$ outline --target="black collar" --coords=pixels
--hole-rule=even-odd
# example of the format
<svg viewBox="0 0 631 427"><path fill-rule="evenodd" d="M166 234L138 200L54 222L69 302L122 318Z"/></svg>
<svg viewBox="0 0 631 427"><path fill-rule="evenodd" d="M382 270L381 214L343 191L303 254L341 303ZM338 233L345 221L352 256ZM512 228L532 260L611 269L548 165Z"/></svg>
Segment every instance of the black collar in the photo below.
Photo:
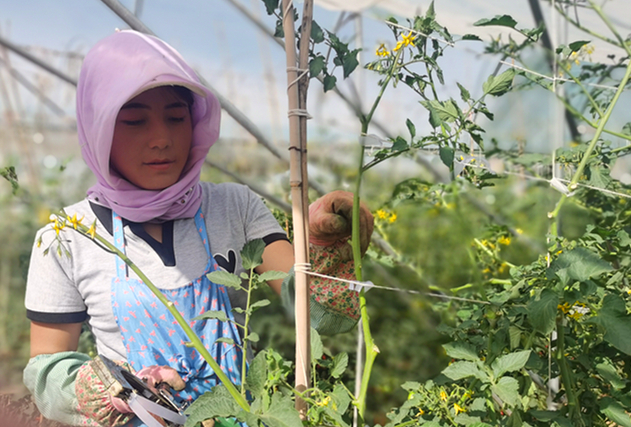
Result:
<svg viewBox="0 0 631 427"><path fill-rule="evenodd" d="M122 217L123 226L128 226L134 234L142 239L153 248L156 253L160 256L165 266L176 266L175 259L173 239L174 221L172 220L164 222L162 232L162 242L159 242L149 235L145 230L142 223L132 222ZM90 206L95 215L103 225L110 235L113 235L113 229L112 210L104 206L94 203L90 200Z"/></svg>

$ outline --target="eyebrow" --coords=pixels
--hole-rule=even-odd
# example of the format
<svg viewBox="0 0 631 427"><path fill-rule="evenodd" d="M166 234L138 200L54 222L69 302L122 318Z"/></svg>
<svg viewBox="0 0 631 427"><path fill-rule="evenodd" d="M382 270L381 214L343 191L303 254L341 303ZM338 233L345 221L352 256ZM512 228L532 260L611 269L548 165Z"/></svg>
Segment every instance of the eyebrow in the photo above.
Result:
<svg viewBox="0 0 631 427"><path fill-rule="evenodd" d="M131 102L126 104L121 107L121 110L128 109L150 109L150 107L146 104L135 102ZM176 101L165 106L165 109L169 109L182 108L182 107L187 108L188 106L189 105L184 102L180 101Z"/></svg>

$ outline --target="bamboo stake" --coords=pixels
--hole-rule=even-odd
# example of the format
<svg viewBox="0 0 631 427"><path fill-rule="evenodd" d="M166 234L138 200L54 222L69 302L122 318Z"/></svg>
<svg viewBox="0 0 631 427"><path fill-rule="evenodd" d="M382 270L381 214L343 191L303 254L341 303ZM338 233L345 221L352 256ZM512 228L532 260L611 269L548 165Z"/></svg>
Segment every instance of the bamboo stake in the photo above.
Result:
<svg viewBox="0 0 631 427"><path fill-rule="evenodd" d="M306 93L300 96L300 87L307 89L305 84L299 85L297 81L309 78L297 68L297 62L295 46L294 9L292 0L282 0L283 28L285 37L288 91L289 126L290 138L290 183L291 189L294 235L294 247L295 263L300 264L305 264L309 262L308 253L308 211L305 193L307 188L303 183L306 176L306 118L302 115L305 109L301 107L301 98L306 106ZM310 352L309 296L308 277L303 271L295 271L295 278L296 358L296 388L299 392L303 392L309 388L310 381L309 376ZM302 418L306 418L306 401L296 397L296 407ZM310 0L306 0L304 8L308 11ZM305 121L301 126L301 120ZM303 135L305 139L301 141Z"/></svg>

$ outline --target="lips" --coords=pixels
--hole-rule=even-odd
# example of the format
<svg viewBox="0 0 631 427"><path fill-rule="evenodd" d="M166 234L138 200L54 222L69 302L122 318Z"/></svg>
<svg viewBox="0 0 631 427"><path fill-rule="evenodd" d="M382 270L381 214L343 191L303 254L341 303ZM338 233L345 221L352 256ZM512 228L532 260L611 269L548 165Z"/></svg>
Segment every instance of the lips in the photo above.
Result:
<svg viewBox="0 0 631 427"><path fill-rule="evenodd" d="M145 165L153 169L162 170L164 170L170 168L175 162L174 160L168 159L152 159L152 160L145 162Z"/></svg>

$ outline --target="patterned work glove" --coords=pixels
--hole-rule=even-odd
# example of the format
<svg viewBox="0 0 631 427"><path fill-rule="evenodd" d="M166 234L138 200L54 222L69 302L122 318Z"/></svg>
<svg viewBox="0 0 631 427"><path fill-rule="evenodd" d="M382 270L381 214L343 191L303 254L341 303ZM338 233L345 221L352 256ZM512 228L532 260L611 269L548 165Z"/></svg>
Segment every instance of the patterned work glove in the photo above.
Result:
<svg viewBox="0 0 631 427"><path fill-rule="evenodd" d="M75 386L75 392L78 402L78 411L101 426L120 426L126 424L135 416L128 404L124 400L112 396L106 388L94 370L94 361L88 361L78 370ZM177 390L183 389L186 385L177 372L173 368L166 366L150 366L139 371L135 375L144 380L155 393L158 389L170 386ZM134 372L127 363L115 362L129 371Z"/></svg>
<svg viewBox="0 0 631 427"><path fill-rule="evenodd" d="M345 191L334 191L320 198L309 206L310 257L313 272L349 280L355 280L355 273L352 248L348 241L351 237L352 223L353 194ZM313 276L310 279L310 309L311 325L322 335L332 335L347 332L354 328L360 316L359 297L357 292L348 289L348 285L339 281ZM360 206L360 245L362 256L369 246L374 224L373 216L363 202Z"/></svg>
<svg viewBox="0 0 631 427"><path fill-rule="evenodd" d="M350 239L352 232L352 221L353 193L339 190L328 193L317 200L309 206L309 242L313 246L329 247L340 242L346 242ZM363 257L369 245L374 225L373 215L364 203L360 201L360 246ZM344 261L352 259L352 249L350 245L337 245L337 250Z"/></svg>

